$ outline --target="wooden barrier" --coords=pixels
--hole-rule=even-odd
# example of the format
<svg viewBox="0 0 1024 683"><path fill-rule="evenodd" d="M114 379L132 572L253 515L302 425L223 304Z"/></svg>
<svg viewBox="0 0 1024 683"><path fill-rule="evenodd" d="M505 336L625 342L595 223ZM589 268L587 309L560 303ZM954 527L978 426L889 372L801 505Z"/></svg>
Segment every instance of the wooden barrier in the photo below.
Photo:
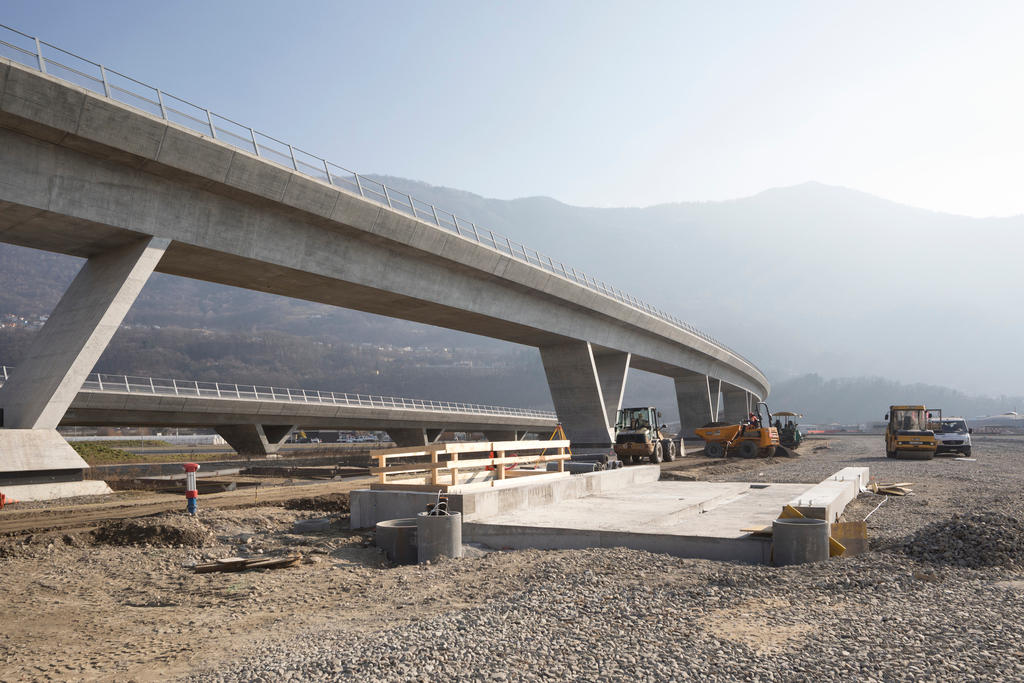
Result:
<svg viewBox="0 0 1024 683"><path fill-rule="evenodd" d="M370 455L377 460L377 466L370 469L370 473L378 475L379 481L370 488L378 490L387 489L433 491L444 491L461 484L459 476L493 467L493 474L477 483L493 486L495 481L528 476L565 475L564 462L571 457L567 452L570 445L568 440L541 441L459 442L438 443L421 446L371 450ZM545 465L549 462L559 462L558 471L536 470L508 470L509 465ZM388 460L428 456L431 462L399 464L389 464ZM424 472L422 476L397 481L390 477ZM462 457L480 453L493 453L495 457ZM523 451L541 451L532 455L505 455Z"/></svg>

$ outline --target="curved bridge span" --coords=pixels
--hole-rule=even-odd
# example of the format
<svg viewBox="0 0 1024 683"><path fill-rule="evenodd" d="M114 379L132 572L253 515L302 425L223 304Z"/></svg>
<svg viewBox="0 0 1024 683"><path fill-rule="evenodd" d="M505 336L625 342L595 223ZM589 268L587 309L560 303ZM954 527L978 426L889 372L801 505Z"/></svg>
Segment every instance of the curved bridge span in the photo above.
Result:
<svg viewBox="0 0 1024 683"><path fill-rule="evenodd" d="M0 241L84 257L86 262L41 331L33 353L0 392L1 441L15 431L55 429L152 271L157 271L435 325L538 347L556 410L570 438L577 444L607 445L630 366L674 379L684 430L717 418L720 391L730 416L745 415L750 400L768 395L767 378L749 361L706 334L591 277L434 207L389 189L210 112L81 59L9 36L0 41L6 59L0 60ZM69 454L34 469L73 469L82 465ZM0 462L0 474L19 470L18 463Z"/></svg>

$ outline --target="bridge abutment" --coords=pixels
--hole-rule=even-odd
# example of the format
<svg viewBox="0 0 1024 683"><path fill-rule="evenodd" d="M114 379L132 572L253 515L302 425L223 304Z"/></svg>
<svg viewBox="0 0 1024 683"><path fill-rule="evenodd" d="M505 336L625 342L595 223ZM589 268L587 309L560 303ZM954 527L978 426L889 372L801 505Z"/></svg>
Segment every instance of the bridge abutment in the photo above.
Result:
<svg viewBox="0 0 1024 683"><path fill-rule="evenodd" d="M589 342L581 341L539 348L555 410L566 434L576 447L609 447L614 441L613 423L621 403L631 356L628 352L596 351Z"/></svg>
<svg viewBox="0 0 1024 683"><path fill-rule="evenodd" d="M81 487L72 482L82 480L87 464L59 434L56 428L166 250L170 240L150 237L119 248L96 254L88 258L33 341L31 352L0 390L2 421L0 432L0 481L38 481L47 485L47 498L81 495Z"/></svg>

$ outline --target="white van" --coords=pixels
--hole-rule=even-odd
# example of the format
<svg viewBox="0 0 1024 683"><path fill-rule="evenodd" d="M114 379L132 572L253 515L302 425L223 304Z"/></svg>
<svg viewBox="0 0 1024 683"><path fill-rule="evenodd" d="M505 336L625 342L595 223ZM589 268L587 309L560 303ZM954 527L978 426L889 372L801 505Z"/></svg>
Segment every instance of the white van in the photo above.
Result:
<svg viewBox="0 0 1024 683"><path fill-rule="evenodd" d="M966 421L961 417L944 417L932 424L937 445L936 454L947 452L959 453L965 456L971 456L972 446L971 436L973 429L968 428Z"/></svg>

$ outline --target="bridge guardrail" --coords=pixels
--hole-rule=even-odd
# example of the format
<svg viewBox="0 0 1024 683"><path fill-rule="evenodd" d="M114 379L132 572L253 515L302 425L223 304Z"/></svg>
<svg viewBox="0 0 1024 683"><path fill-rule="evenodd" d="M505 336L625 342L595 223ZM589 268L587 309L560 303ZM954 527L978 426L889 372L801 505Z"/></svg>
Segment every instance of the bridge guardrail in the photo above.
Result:
<svg viewBox="0 0 1024 683"><path fill-rule="evenodd" d="M195 104L9 27L0 24L0 55L147 113L186 127L259 157L401 212L582 286L632 307L690 333L726 351L747 365L760 376L760 372L751 361L713 337L676 317L587 274L517 242L449 212L312 154ZM70 66L44 53L44 47L74 63Z"/></svg>
<svg viewBox="0 0 1024 683"><path fill-rule="evenodd" d="M475 415L535 418L545 420L557 420L556 414L548 411L440 401L298 389L256 385L246 385L156 378L98 373L91 373L82 386L83 391L120 394L173 396L280 402L316 405L382 408ZM0 386L8 377L12 367L0 365Z"/></svg>

